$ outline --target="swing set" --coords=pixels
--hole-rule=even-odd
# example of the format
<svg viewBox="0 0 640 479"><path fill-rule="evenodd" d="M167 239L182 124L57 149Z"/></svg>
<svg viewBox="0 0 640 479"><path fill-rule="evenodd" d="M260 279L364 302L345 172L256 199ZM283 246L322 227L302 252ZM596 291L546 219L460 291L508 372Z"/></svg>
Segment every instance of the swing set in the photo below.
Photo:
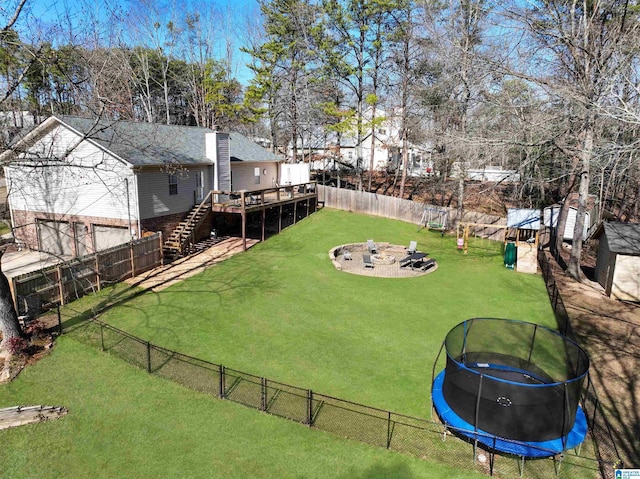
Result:
<svg viewBox="0 0 640 479"><path fill-rule="evenodd" d="M448 211L445 209L441 209L429 207L425 207L423 213L420 223L419 231L423 228L430 230L437 230L441 231L443 236L447 226Z"/></svg>
<svg viewBox="0 0 640 479"><path fill-rule="evenodd" d="M459 223L457 229L457 248L463 251L464 255L468 254L469 236L469 232L471 228L493 229L498 230L505 230L504 246L504 262L506 268L515 269L517 264L517 270L523 272L534 273L537 271L536 252L539 242L539 234L538 229L514 227L514 225L504 225L473 223Z"/></svg>
<svg viewBox="0 0 640 479"><path fill-rule="evenodd" d="M490 224L478 223L465 223L459 222L457 228L457 249L462 250L464 254L468 254L469 236L470 229L473 228L475 233L475 228L502 230L506 231L512 228L512 227L505 225ZM507 239L508 235L505 233L505 244L507 243Z"/></svg>

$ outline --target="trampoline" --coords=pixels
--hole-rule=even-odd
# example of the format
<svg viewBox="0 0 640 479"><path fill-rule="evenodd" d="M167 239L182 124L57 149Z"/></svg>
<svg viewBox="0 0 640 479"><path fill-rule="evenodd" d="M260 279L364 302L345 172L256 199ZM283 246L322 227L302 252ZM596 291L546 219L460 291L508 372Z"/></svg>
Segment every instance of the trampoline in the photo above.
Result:
<svg viewBox="0 0 640 479"><path fill-rule="evenodd" d="M446 350L446 368L433 378L432 395L434 408L444 423L460 434L483 444L493 450L525 457L548 457L578 446L583 442L587 432L586 416L578 404L584 379L588 372L589 362L587 354L573 341L552 330L536 324L514 320L487 318L477 318L461 322L447 334L443 346Z"/></svg>

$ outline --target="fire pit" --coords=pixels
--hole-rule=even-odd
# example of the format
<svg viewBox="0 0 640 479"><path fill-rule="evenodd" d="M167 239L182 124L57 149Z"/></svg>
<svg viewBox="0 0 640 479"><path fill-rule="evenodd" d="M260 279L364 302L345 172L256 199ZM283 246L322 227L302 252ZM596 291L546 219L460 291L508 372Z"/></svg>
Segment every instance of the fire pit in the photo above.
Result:
<svg viewBox="0 0 640 479"><path fill-rule="evenodd" d="M381 265L389 265L394 264L396 260L394 256L387 254L373 254L375 255L371 255L371 259L374 264Z"/></svg>

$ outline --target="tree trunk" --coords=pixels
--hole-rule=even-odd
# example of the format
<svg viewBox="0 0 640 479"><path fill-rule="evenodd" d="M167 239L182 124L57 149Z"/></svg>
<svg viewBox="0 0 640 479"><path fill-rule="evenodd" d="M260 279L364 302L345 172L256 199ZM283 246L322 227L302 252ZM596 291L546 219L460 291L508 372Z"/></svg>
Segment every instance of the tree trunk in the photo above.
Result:
<svg viewBox="0 0 640 479"><path fill-rule="evenodd" d="M567 269L567 273L576 280L581 281L583 277L580 265L582 251L583 241L584 224L590 183L590 165L593 154L593 128L589 118L585 127L583 145L581 155L582 165L580 176L578 207L575 226L573 236L573 241L571 253Z"/></svg>
<svg viewBox="0 0 640 479"><path fill-rule="evenodd" d="M8 341L12 338L24 337L19 324L16 311L14 305L8 280L4 273L0 270L0 330L2 333L2 342L0 342L0 350L6 349ZM0 260L2 255L0 251Z"/></svg>

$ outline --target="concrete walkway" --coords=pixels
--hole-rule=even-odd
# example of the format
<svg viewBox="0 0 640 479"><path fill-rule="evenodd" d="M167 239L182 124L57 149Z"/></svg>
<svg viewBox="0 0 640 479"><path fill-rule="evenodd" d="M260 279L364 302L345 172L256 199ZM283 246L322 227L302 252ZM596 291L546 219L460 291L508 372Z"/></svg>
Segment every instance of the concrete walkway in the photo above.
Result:
<svg viewBox="0 0 640 479"><path fill-rule="evenodd" d="M193 254L176 260L166 265L160 266L135 277L125 280L126 283L157 292L185 279L195 275L214 265L223 261L238 253L243 252L242 239L234 237L223 240L196 254ZM247 247L248 249L260 241L247 238Z"/></svg>

